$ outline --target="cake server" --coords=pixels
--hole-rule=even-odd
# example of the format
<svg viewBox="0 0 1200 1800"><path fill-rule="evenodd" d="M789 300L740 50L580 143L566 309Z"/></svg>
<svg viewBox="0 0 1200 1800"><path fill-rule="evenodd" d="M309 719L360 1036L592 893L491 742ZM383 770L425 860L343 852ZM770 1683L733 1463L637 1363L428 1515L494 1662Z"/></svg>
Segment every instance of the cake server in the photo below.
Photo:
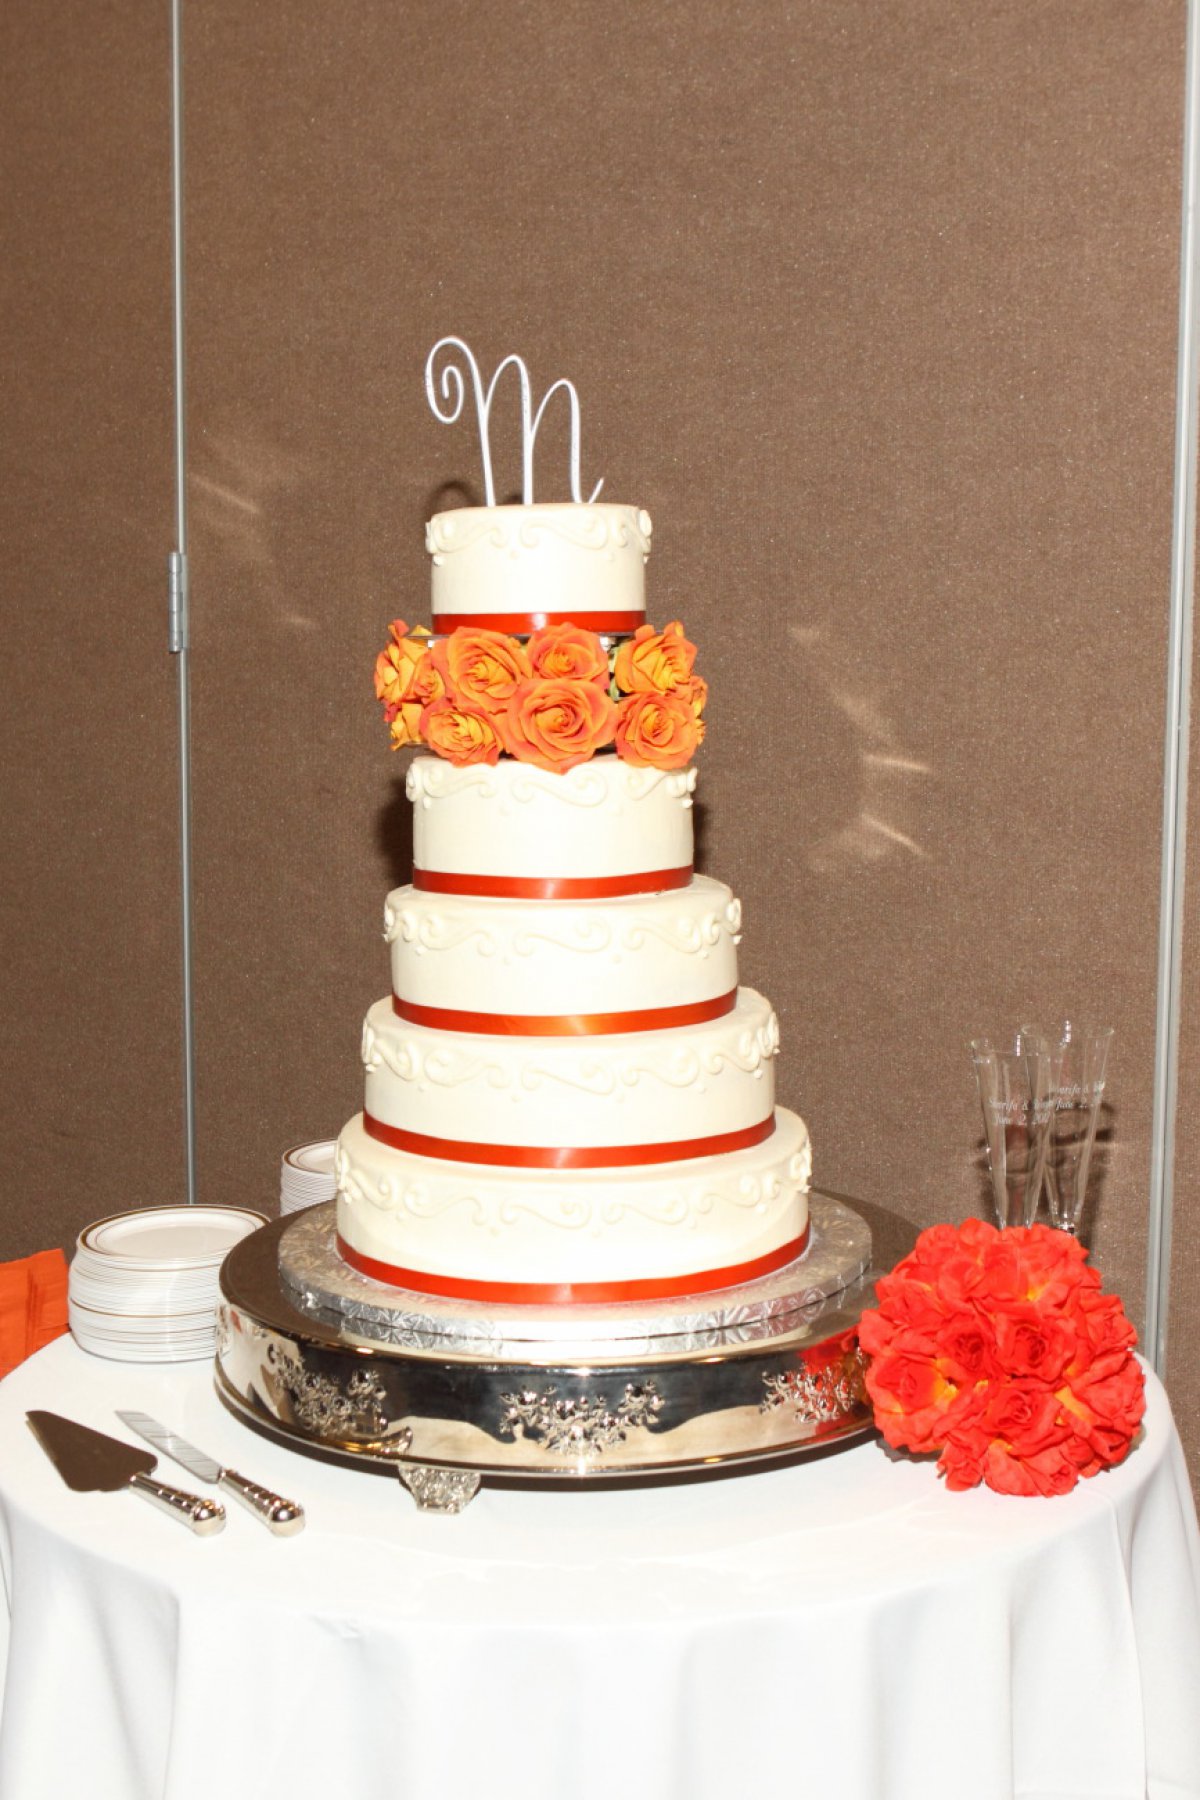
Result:
<svg viewBox="0 0 1200 1800"><path fill-rule="evenodd" d="M151 1478L158 1460L146 1452L49 1411L38 1410L26 1412L27 1423L68 1487L77 1492L114 1492L129 1488L200 1536L211 1536L225 1528L225 1510L219 1502L177 1489Z"/></svg>
<svg viewBox="0 0 1200 1800"><path fill-rule="evenodd" d="M118 1410L117 1416L129 1427L153 1446L179 1463L196 1479L223 1487L243 1504L276 1536L293 1536L304 1528L305 1516L301 1506L251 1481L232 1469L225 1467L148 1415L141 1412Z"/></svg>

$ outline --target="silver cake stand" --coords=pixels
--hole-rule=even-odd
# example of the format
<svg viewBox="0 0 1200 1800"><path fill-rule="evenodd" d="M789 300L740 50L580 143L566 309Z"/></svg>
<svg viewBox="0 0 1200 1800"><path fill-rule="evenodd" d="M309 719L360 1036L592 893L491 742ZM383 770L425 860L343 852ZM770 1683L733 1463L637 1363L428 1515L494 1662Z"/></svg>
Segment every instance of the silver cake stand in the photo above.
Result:
<svg viewBox="0 0 1200 1800"><path fill-rule="evenodd" d="M872 1425L853 1328L874 1294L874 1280L911 1248L917 1228L880 1208L814 1189L809 1249L787 1268L743 1287L654 1303L562 1308L502 1307L440 1300L383 1286L346 1267L336 1252L332 1201L265 1227L236 1245L222 1268L215 1378L221 1399L244 1421L295 1448L360 1465L391 1466L423 1509L457 1513L488 1478L580 1482L619 1478L644 1480L794 1456L864 1434Z"/></svg>

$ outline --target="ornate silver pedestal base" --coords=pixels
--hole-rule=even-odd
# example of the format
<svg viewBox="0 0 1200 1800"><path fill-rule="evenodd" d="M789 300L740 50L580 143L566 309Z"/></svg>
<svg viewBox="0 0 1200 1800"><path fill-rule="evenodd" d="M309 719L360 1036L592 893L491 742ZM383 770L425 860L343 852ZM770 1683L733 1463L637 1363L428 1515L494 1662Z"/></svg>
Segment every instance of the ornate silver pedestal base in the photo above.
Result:
<svg viewBox="0 0 1200 1800"><path fill-rule="evenodd" d="M216 1378L219 1394L235 1413L294 1447L361 1464L391 1465L423 1508L449 1512L465 1506L482 1478L529 1477L572 1482L653 1477L794 1456L871 1428L853 1327L873 1296L873 1272L860 1270L841 1291L814 1298L792 1272L790 1302L781 1312L781 1290L756 1293L751 1283L732 1310L728 1293L668 1303L660 1334L648 1333L649 1309L639 1306L636 1336L623 1335L629 1309L594 1309L586 1322L568 1319L565 1343L545 1334L518 1337L508 1316L486 1341L462 1345L461 1322L430 1333L430 1303L376 1288L370 1303L423 1315L417 1343L367 1337L352 1320L297 1305L279 1264L295 1265L285 1240L310 1217L298 1214L254 1233L233 1250L222 1269ZM878 1208L824 1194L814 1206L817 1253L822 1234L861 1244L860 1212L869 1225L875 1268L889 1269L915 1239L915 1227ZM606 1331L605 1311L619 1315Z"/></svg>
<svg viewBox="0 0 1200 1800"><path fill-rule="evenodd" d="M481 1484L481 1477L476 1471L447 1469L423 1465L412 1465L398 1469L400 1479L410 1492L421 1510L450 1515L461 1512L478 1491Z"/></svg>

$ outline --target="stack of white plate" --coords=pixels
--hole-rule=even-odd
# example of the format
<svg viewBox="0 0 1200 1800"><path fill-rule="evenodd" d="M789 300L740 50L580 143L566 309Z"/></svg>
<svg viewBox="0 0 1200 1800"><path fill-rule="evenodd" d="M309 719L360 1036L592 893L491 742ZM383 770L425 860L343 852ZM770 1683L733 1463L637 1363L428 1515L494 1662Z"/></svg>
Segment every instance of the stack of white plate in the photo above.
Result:
<svg viewBox="0 0 1200 1800"><path fill-rule="evenodd" d="M299 1144L284 1153L281 1164L280 1210L283 1216L335 1198L334 1162L336 1142L331 1140Z"/></svg>
<svg viewBox="0 0 1200 1800"><path fill-rule="evenodd" d="M266 1222L263 1215L243 1208L211 1205L183 1205L142 1209L99 1220L81 1232L69 1273L68 1316L71 1332L82 1348L95 1355L130 1362L176 1362L211 1358L215 1350L215 1312L219 1296L218 1278L222 1261L235 1244Z"/></svg>

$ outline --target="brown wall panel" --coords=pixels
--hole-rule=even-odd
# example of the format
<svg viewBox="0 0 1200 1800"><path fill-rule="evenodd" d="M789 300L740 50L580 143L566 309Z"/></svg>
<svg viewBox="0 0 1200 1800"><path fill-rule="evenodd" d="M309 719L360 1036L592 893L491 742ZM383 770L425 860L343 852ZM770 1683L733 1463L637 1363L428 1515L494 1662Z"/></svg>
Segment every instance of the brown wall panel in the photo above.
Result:
<svg viewBox="0 0 1200 1800"><path fill-rule="evenodd" d="M702 773L704 860L746 899L745 978L776 998L784 1023L781 1093L809 1117L824 1183L893 1203L921 1221L962 1216L980 1203L977 1110L965 1044L974 1029L1065 1008L1104 1013L1117 1027L1107 1164L1092 1232L1102 1266L1140 1315L1144 1275L1169 545L1184 15L1178 5L804 6L367 5L327 21L304 6L256 9L210 0L190 16L192 327L203 1177L214 1198L266 1198L285 1142L332 1131L359 1102L359 1015L387 980L377 927L384 888L405 865L404 805L369 693L369 668L388 618L427 615L422 525L447 482L479 490L473 435L432 421L420 386L425 351L445 331L464 334L487 366L517 347L541 386L568 372L584 397L584 477L653 513L652 617L685 617L714 689Z"/></svg>
<svg viewBox="0 0 1200 1800"><path fill-rule="evenodd" d="M0 1259L72 1239L82 1223L125 1206L182 1197L181 1098L174 668L166 646L166 556L174 543L171 414L169 23L165 9L9 0L0 17L3 422L0 426L0 592L3 596L4 705L0 712L5 800L5 878L0 896L0 955L4 972Z"/></svg>

